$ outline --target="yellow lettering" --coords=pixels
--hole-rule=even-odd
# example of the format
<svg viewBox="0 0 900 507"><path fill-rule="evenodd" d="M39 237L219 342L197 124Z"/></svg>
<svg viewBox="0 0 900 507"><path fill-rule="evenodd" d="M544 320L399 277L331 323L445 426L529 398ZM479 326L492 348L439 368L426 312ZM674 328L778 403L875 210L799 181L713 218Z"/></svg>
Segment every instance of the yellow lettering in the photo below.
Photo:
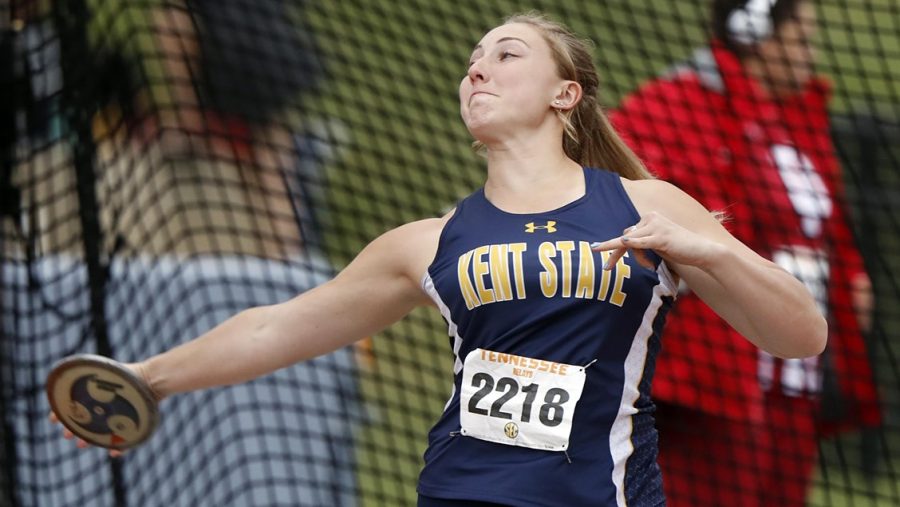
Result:
<svg viewBox="0 0 900 507"><path fill-rule="evenodd" d="M574 297L579 298L584 298L589 299L593 297L594 287L595 270L593 258L593 253L588 242L584 241L579 241L579 257L578 280L575 292Z"/></svg>
<svg viewBox="0 0 900 507"><path fill-rule="evenodd" d="M572 281L572 253L575 249L575 245L574 241L558 241L556 244L556 248L561 254L561 269L562 273L561 288L561 296L565 298L571 297Z"/></svg>
<svg viewBox="0 0 900 507"><path fill-rule="evenodd" d="M513 255L513 266L516 289L516 298L520 300L526 298L524 279L523 254L527 249L527 243L512 243L508 245L510 253Z"/></svg>
<svg viewBox="0 0 900 507"><path fill-rule="evenodd" d="M540 365L538 369L540 371L544 371L544 372L548 371L549 367L549 365L548 361L544 360L540 360Z"/></svg>
<svg viewBox="0 0 900 507"><path fill-rule="evenodd" d="M504 353L498 353L498 362L504 363L508 363L509 361L509 355Z"/></svg>
<svg viewBox="0 0 900 507"><path fill-rule="evenodd" d="M489 264L483 260L483 257L489 254L490 246L482 246L475 249L472 262L473 266L473 272L475 284L478 294L483 304L491 303L495 301L493 290L485 287L484 282L484 276L489 273Z"/></svg>
<svg viewBox="0 0 900 507"><path fill-rule="evenodd" d="M564 376L567 375L567 369L568 365L566 364L561 364L559 370L559 374Z"/></svg>
<svg viewBox="0 0 900 507"><path fill-rule="evenodd" d="M601 275L600 286L598 290L598 295L597 299L601 301L605 301L609 290L611 277L611 272L601 268ZM602 265L606 263L611 255L611 251L603 251L601 254Z"/></svg>
<svg viewBox="0 0 900 507"><path fill-rule="evenodd" d="M529 358L529 368L533 368L531 369L537 368L539 363L538 362L537 360L533 358Z"/></svg>
<svg viewBox="0 0 900 507"><path fill-rule="evenodd" d="M626 252L624 256L617 261L615 270L616 272L616 277L613 292L610 298L610 303L620 307L623 305L627 295L622 290L623 284L625 278L630 278L631 270L630 266L625 262L625 258L629 254Z"/></svg>
<svg viewBox="0 0 900 507"><path fill-rule="evenodd" d="M481 305L481 301L479 300L471 281L469 277L469 265L474 251L469 251L459 257L458 262L458 278L460 289L468 310L470 310Z"/></svg>
<svg viewBox="0 0 900 507"><path fill-rule="evenodd" d="M540 275L540 285L544 296L548 298L555 296L557 289L558 283L556 266L551 259L556 256L556 250L552 242L542 242L539 247L539 261L545 270Z"/></svg>
<svg viewBox="0 0 900 507"><path fill-rule="evenodd" d="M512 299L512 291L509 276L509 272L508 245L504 244L490 246L490 269L492 285L495 297L497 301L507 301Z"/></svg>
<svg viewBox="0 0 900 507"><path fill-rule="evenodd" d="M490 351L489 354L489 360L492 362L497 362L497 353L493 351Z"/></svg>

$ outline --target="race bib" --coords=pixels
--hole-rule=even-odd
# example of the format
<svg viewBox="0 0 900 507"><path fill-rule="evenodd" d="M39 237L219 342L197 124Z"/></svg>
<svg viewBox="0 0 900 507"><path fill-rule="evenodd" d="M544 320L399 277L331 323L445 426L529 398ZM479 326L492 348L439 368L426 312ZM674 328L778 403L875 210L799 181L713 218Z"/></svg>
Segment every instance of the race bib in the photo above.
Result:
<svg viewBox="0 0 900 507"><path fill-rule="evenodd" d="M460 411L461 434L487 441L542 450L563 451L568 448L572 422L576 406L581 396L585 380L585 367L486 350L478 348L469 353L465 359L460 397Z"/></svg>

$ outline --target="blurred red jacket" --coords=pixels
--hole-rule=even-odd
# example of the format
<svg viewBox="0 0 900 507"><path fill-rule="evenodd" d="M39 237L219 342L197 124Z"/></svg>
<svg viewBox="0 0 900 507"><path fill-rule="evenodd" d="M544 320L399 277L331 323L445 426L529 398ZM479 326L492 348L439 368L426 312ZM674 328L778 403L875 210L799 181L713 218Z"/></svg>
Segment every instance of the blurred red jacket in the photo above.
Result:
<svg viewBox="0 0 900 507"><path fill-rule="evenodd" d="M690 292L683 293L669 316L652 390L656 399L727 417L761 421L766 390L779 390L788 396L819 397L824 363L836 374L840 395L846 405L837 419L830 418L825 433L881 423L881 415L876 388L861 331L851 304L850 283L856 277L867 275L847 219L841 172L830 137L827 105L831 88L818 77L787 101L774 102L744 70L735 55L716 42L711 47L697 52L689 64L674 69L670 75L648 83L626 99L612 117L614 126L655 175L677 185L710 209L727 213L727 226L738 239L803 280L828 317L830 331L827 352L820 357L803 360L779 360L759 351Z"/></svg>

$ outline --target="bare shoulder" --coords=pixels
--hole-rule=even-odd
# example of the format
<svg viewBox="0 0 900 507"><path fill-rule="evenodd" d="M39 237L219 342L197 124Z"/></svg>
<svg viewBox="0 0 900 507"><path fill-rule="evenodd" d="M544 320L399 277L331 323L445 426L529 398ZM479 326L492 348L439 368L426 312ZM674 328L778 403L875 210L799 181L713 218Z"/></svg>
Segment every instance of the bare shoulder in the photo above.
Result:
<svg viewBox="0 0 900 507"><path fill-rule="evenodd" d="M675 222L687 226L694 223L698 219L708 220L711 216L709 211L690 195L671 183L659 179L631 180L622 178L622 183L625 190L641 217L654 212L659 213Z"/></svg>
<svg viewBox="0 0 900 507"><path fill-rule="evenodd" d="M445 215L441 217L423 219L407 223L392 230L400 234L440 234L444 226L452 216L455 210L452 210Z"/></svg>
<svg viewBox="0 0 900 507"><path fill-rule="evenodd" d="M420 280L433 260L436 254L441 233L446 224L452 216L451 212L442 217L419 220L402 225L383 234L367 246L362 255L371 255L379 257L392 265L394 269L416 282Z"/></svg>
<svg viewBox="0 0 900 507"><path fill-rule="evenodd" d="M400 243L408 248L414 246L413 243L426 247L432 246L436 249L438 240L443 229L446 224L452 216L453 210L443 217L431 218L419 220L407 223L385 233L382 238L393 243Z"/></svg>

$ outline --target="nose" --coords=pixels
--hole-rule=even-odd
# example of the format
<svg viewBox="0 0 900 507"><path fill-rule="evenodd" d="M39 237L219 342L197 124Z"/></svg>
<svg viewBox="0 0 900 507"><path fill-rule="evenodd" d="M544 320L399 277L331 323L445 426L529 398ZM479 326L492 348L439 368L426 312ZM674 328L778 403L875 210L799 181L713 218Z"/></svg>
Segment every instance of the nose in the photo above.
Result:
<svg viewBox="0 0 900 507"><path fill-rule="evenodd" d="M469 66L467 74L471 82L480 81L487 81L487 76L483 68L481 63L482 59L477 59Z"/></svg>

